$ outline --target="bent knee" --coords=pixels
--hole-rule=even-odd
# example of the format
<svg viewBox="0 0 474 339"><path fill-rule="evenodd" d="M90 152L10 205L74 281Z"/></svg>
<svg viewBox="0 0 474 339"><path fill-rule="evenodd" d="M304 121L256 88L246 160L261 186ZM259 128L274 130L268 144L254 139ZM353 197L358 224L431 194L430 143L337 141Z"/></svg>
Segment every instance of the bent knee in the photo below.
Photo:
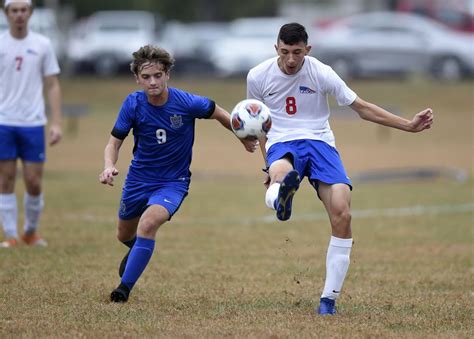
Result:
<svg viewBox="0 0 474 339"><path fill-rule="evenodd" d="M128 229L120 228L117 229L116 238L122 243L130 240L134 238L136 234L136 232L134 229L133 231Z"/></svg>
<svg viewBox="0 0 474 339"><path fill-rule="evenodd" d="M337 214L332 216L331 219L332 235L341 238L349 238L352 236L351 225L351 214L349 210L345 211L343 211Z"/></svg>
<svg viewBox="0 0 474 339"><path fill-rule="evenodd" d="M122 232L121 233L118 229L116 237L119 241L123 243L124 242L130 240L127 235Z"/></svg>
<svg viewBox="0 0 474 339"><path fill-rule="evenodd" d="M352 217L351 213L349 208L342 208L335 211L332 211L331 215L331 219L333 224L343 228L348 227L350 226Z"/></svg>
<svg viewBox="0 0 474 339"><path fill-rule="evenodd" d="M119 220L117 228L117 231L116 236L119 241L122 242L128 241L134 238L136 235L137 226L138 222L138 217L137 219L131 220Z"/></svg>
<svg viewBox="0 0 474 339"><path fill-rule="evenodd" d="M352 218L352 217L351 213L349 209L347 209L340 213L338 217L340 219L340 223L350 225Z"/></svg>
<svg viewBox="0 0 474 339"><path fill-rule="evenodd" d="M282 181L283 179L293 168L292 162L288 159L287 158L283 158L278 160L273 163L272 164L269 169L269 174L271 178L271 184Z"/></svg>
<svg viewBox="0 0 474 339"><path fill-rule="evenodd" d="M146 234L149 235L154 235L158 229L162 224L166 222L166 220L161 220L154 218L142 218L139 223L138 230L139 228L140 233Z"/></svg>

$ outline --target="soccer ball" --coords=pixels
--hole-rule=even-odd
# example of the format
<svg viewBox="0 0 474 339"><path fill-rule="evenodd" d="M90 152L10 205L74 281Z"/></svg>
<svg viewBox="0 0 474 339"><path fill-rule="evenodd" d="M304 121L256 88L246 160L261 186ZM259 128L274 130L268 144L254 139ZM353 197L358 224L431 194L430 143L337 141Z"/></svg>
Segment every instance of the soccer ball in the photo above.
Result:
<svg viewBox="0 0 474 339"><path fill-rule="evenodd" d="M272 122L269 108L265 104L258 100L254 99L247 99L239 102L232 111L231 116L231 128L238 138L244 139L248 137L252 137L259 138L265 136L270 129L272 124Z"/></svg>

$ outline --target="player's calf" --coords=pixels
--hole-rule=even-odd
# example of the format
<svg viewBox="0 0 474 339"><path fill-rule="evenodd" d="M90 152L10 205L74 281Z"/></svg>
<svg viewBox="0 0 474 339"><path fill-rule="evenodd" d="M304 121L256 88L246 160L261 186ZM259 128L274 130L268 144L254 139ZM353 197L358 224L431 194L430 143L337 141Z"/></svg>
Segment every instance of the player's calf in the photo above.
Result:
<svg viewBox="0 0 474 339"><path fill-rule="evenodd" d="M121 279L123 275L125 271L125 270L128 260L131 250L131 248L124 257L121 262L119 268L119 275Z"/></svg>

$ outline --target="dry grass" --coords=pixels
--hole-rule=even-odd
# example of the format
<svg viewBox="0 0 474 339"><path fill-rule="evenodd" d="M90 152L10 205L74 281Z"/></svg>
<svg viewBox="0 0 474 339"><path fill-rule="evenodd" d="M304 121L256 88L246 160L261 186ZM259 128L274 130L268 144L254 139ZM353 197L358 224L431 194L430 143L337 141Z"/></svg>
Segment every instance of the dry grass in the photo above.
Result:
<svg viewBox="0 0 474 339"><path fill-rule="evenodd" d="M388 105L398 104L403 113L415 113L429 103L437 113L435 128L424 135L409 135L394 131L381 137L379 128L355 119L335 118L332 123L342 155L349 173L371 168L427 166L452 166L464 169L470 174L469 182L459 183L444 178L437 181L357 184L353 194L353 210L380 210L381 216L355 217L353 224L355 242L350 269L339 304L339 316L322 319L314 313L324 281L324 261L330 230L320 203L306 183L295 197L294 218L286 223L271 222L271 214L264 206L260 156L245 153L237 141L211 121L199 122L192 168L194 177L189 196L174 219L159 231L156 252L125 306L108 303L109 292L118 282L117 267L126 248L115 240L115 220L121 180L113 189L99 185L97 179L102 166L102 153L117 110L127 92L135 89L130 80L98 81L94 78L63 82L66 103L89 103L92 113L81 120L78 136L67 135L61 146L49 150L45 186L47 207L42 220L42 232L51 244L47 249L20 247L12 251L0 251L0 337L388 337L473 337L473 234L472 83L448 86L426 83L363 82L350 84L363 98ZM174 82L177 86L209 96L228 109L244 95L243 81L226 82L197 79L185 79ZM431 213L385 216L386 209L414 206L457 206L470 204L465 212L441 208ZM130 157L129 142L118 163L123 177ZM20 182L16 190L22 195Z"/></svg>

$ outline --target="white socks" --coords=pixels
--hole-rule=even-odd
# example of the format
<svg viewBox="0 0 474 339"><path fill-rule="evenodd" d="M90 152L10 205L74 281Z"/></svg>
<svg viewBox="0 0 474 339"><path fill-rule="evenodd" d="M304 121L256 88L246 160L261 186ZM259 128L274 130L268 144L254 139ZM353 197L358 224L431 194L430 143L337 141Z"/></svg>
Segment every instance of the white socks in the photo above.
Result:
<svg viewBox="0 0 474 339"><path fill-rule="evenodd" d="M321 297L328 298L334 300L338 297L343 285L344 280L350 264L350 255L353 239L344 239L331 236L331 238L327 252L326 265L326 279L324 289Z"/></svg>
<svg viewBox="0 0 474 339"><path fill-rule="evenodd" d="M5 238L18 238L17 227L18 212L16 195L13 193L9 194L0 194L0 221L3 225L4 233Z"/></svg>
<svg viewBox="0 0 474 339"><path fill-rule="evenodd" d="M265 202L267 206L271 209L275 210L275 202L278 196L279 189L281 184L279 183L274 183L267 189L265 197Z"/></svg>
<svg viewBox="0 0 474 339"><path fill-rule="evenodd" d="M26 234L30 234L35 232L37 230L40 216L44 206L44 201L42 192L39 196L32 196L25 192L24 199L25 217L24 230Z"/></svg>

